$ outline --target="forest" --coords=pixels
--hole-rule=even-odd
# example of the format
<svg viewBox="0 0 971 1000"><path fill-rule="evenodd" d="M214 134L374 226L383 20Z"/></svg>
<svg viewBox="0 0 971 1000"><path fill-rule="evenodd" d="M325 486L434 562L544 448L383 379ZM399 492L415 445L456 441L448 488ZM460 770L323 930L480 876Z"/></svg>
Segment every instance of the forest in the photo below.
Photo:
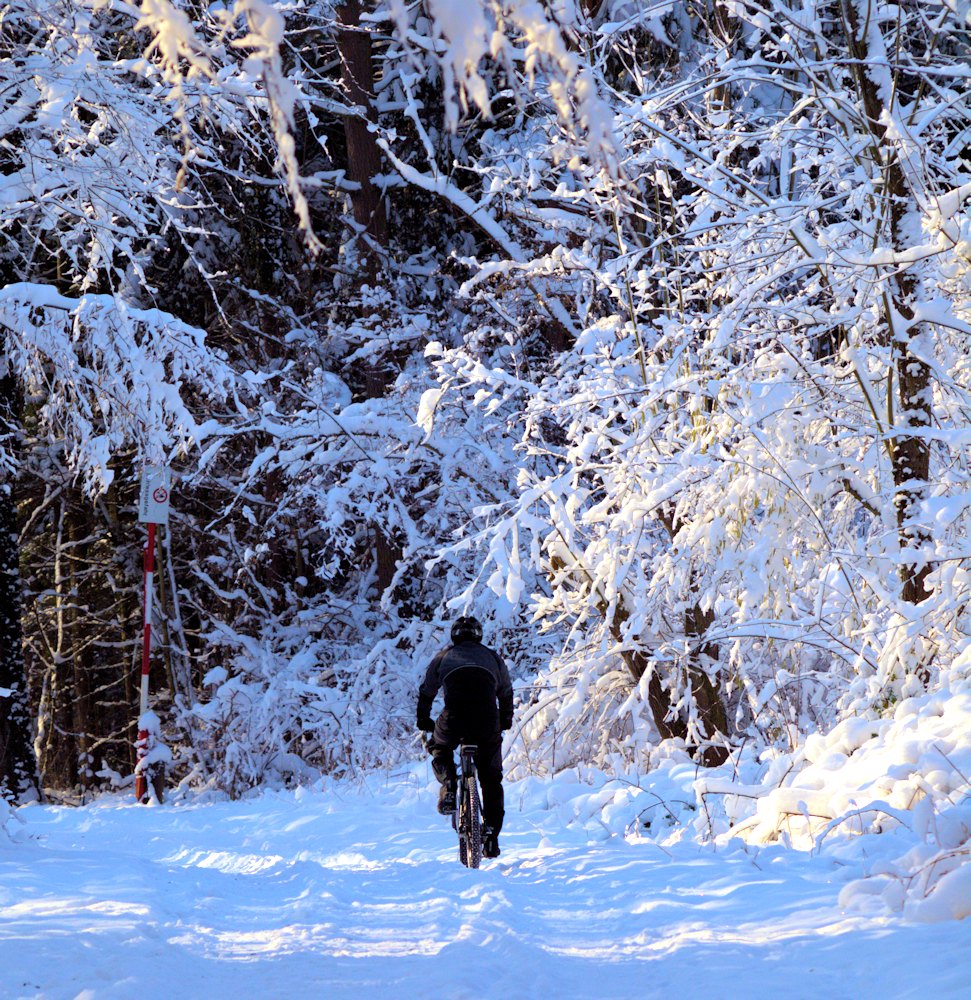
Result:
<svg viewBox="0 0 971 1000"><path fill-rule="evenodd" d="M638 774L679 753L713 776L751 765L749 784L775 788L828 752L842 759L912 717L971 710L971 21L968 0L224 0L6 0L0 12L0 411L0 777L5 798L81 802L133 783L142 643L144 530L136 515L142 468L172 469L172 510L156 541L150 682L168 795L214 792L228 797L390 767L417 756L416 687L456 615L476 614L513 671L517 703L505 759L509 776L555 775L570 766ZM960 861L971 853L966 742L948 743L908 789L966 818L945 848Z"/></svg>

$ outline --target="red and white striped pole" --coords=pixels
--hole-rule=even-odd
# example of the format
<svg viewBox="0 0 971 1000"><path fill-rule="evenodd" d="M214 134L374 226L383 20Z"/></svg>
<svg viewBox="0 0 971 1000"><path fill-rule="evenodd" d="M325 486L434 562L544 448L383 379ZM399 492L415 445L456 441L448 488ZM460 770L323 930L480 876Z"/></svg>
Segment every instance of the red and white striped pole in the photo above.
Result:
<svg viewBox="0 0 971 1000"><path fill-rule="evenodd" d="M139 522L147 524L148 532L143 562L144 574L142 656L140 682L139 715L135 785L135 795L138 802L148 802L148 783L157 779L148 773L153 762L144 760L154 748L158 749L159 735L153 727L151 733L147 727L149 720L149 684L154 564L157 524L168 524L171 483L170 469L146 466L142 475L138 514Z"/></svg>
<svg viewBox="0 0 971 1000"><path fill-rule="evenodd" d="M156 523L148 522L148 534L143 562L143 592L144 602L142 659L140 685L139 718L143 719L148 710L153 584ZM144 803L147 799L147 777L144 771L140 769L136 771L135 792L136 801ZM148 731L141 727L138 734L137 757L140 762L147 752Z"/></svg>

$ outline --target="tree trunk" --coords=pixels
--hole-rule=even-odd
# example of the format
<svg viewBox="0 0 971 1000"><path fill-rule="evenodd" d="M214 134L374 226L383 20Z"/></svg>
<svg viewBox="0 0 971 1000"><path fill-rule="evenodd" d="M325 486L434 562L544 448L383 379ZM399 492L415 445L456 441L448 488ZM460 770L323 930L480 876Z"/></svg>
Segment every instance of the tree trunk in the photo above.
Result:
<svg viewBox="0 0 971 1000"><path fill-rule="evenodd" d="M892 442L892 472L895 491L894 499L899 543L906 555L899 568L903 600L914 605L930 596L926 581L931 567L925 562L912 561L910 554L932 542L928 527L919 521L920 506L926 496L930 473L930 446L923 434L930 426L932 418L931 370L913 351L913 344L920 331L912 328L917 283L910 270L898 266L889 280L885 320L894 362L887 378L896 378L896 416L889 421L894 430ZM907 246L905 227L907 206L914 202L895 141L887 139L887 126L883 124L884 106L876 85L866 72L871 56L869 44L853 0L843 0L843 9L853 73L872 143L872 161L881 165L889 213L889 232L893 250Z"/></svg>
<svg viewBox="0 0 971 1000"><path fill-rule="evenodd" d="M130 541L131 523L123 519L122 510L128 500L122 491L122 477L116 477L106 495L103 509L108 528L108 536L113 548L113 571L121 581L138 581L139 586L123 584L117 598L115 616L119 626L119 655L120 681L118 685L125 720L122 724L124 755L119 754L118 766L127 773L133 773L137 762L134 743L137 738L138 700L137 678L140 672L141 623L143 593L138 575L141 567L141 548ZM111 718L111 724L116 726L116 721Z"/></svg>
<svg viewBox="0 0 971 1000"><path fill-rule="evenodd" d="M52 554L53 620L55 634L53 644L46 644L47 652L42 689L42 701L38 722L38 737L35 745L38 762L45 784L51 788L72 788L76 782L76 748L72 742L73 716L71 695L74 677L72 647L76 631L77 596L74 592L72 574L71 516L69 500L62 495L58 507ZM46 707L42 702L46 693Z"/></svg>
<svg viewBox="0 0 971 1000"><path fill-rule="evenodd" d="M727 737L728 727L727 714L724 702L705 670L706 661L718 663L718 645L700 641L714 621L714 610L703 611L696 602L685 613L685 634L689 644L688 674L699 718L709 739L722 735ZM703 750L706 765L716 766L724 762L728 756L727 745L710 745Z"/></svg>
<svg viewBox="0 0 971 1000"><path fill-rule="evenodd" d="M728 756L727 738L728 730L727 712L723 700L705 668L710 663L718 663L719 651L717 644L703 641L704 637L714 620L713 609L703 611L697 599L697 588L694 571L690 571L690 593L694 601L685 610L683 619L685 636L688 648L686 670L697 712L708 741L722 737L723 742L706 746L702 753L706 764L716 766L724 762ZM662 513L661 518L673 542L680 528L672 508Z"/></svg>
<svg viewBox="0 0 971 1000"><path fill-rule="evenodd" d="M68 535L72 543L69 558L69 574L72 608L69 616L71 635L70 641L72 668L71 713L73 744L71 750L76 766L75 780L84 796L92 782L94 761L91 755L92 738L91 681L93 646L90 633L93 623L83 621L80 609L87 606L98 606L98 595L85 593L91 583L85 568L88 561L92 526L89 506L69 510L69 526Z"/></svg>
<svg viewBox="0 0 971 1000"><path fill-rule="evenodd" d="M694 753L701 749L700 760L706 766L717 766L728 760L729 750L727 742L727 715L721 698L705 672L689 662L688 672L699 717L704 726L706 741L723 740L717 743L709 742L702 748L692 747ZM663 739L677 738L689 743L688 722L676 715L670 717L672 705L669 692L664 689L656 669L648 680L648 703L656 728ZM624 650L622 657L635 681L640 682L648 667L648 658L642 650ZM619 643L623 641L621 626L628 616L624 608L610 628L612 638Z"/></svg>
<svg viewBox="0 0 971 1000"><path fill-rule="evenodd" d="M32 740L32 728L22 643L21 620L22 597L19 569L19 535L13 481L0 484L0 690L0 794L14 801L39 796L39 784ZM0 381L0 421L16 426L12 418L17 410L17 393L14 379L7 374Z"/></svg>
<svg viewBox="0 0 971 1000"><path fill-rule="evenodd" d="M380 270L381 260L380 248L386 247L388 242L387 221L383 198L372 180L382 169L381 151L367 125L373 118L374 72L370 31L360 28L361 5L357 0L347 0L336 9L341 24L338 30L338 49L340 54L342 82L348 97L358 112L345 116L344 129L347 148L347 178L358 186L351 193L352 209L355 221L361 229L363 238L358 239L369 280L373 282Z"/></svg>
<svg viewBox="0 0 971 1000"><path fill-rule="evenodd" d="M739 20L731 15L726 5L717 0L712 4L710 19L708 23L709 33L713 43L722 47L724 57L730 57L734 55L737 40L741 33ZM720 113L730 109L732 101L731 87L727 82L712 88L709 97L709 113ZM733 152L732 158L737 157L737 152Z"/></svg>
<svg viewBox="0 0 971 1000"><path fill-rule="evenodd" d="M707 745L701 750L701 761L706 766L716 766L728 759L727 714L716 688L694 659L697 654L693 651L687 668L699 716L704 726ZM687 721L672 712L672 704L669 692L665 689L657 671L653 669L648 681L648 703L655 726L662 739L679 738L687 743L689 735ZM640 683L649 667L647 654L640 648L630 648L630 639L624 635L624 626L631 616L624 599L620 598L608 626L611 637L622 648L621 656L635 682ZM712 615L705 621L705 615L696 609L692 613L701 615L702 629L698 633L699 619L694 619L695 634L701 635L710 623ZM553 571L565 569L564 561L555 556L552 560ZM607 617L609 608L602 598L597 604L599 612ZM686 633L690 634L688 623L686 618ZM712 646L705 646L704 650L709 651Z"/></svg>
<svg viewBox="0 0 971 1000"><path fill-rule="evenodd" d="M345 116L344 127L347 149L347 176L357 187L351 193L353 218L362 231L358 238L359 258L364 264L362 279L374 285L382 265L382 251L388 245L388 230L384 199L372 180L382 169L381 152L367 124L373 119L374 69L370 31L360 28L361 3L357 0L347 0L336 8L340 23L338 36L342 81L346 94L358 112ZM383 592L390 587L402 552L382 526L374 524L371 531L378 588ZM365 398L376 399L385 395L391 381L390 368L380 359L367 364L364 372Z"/></svg>
<svg viewBox="0 0 971 1000"><path fill-rule="evenodd" d="M930 475L930 445L923 433L930 429L932 418L932 392L930 367L913 353L913 339L919 332L910 327L914 317L913 305L917 283L908 271L898 271L891 281L895 291L889 306L897 315L887 315L886 321L891 332L897 382L897 408L892 453L892 466L895 491L894 500L899 541L904 553L911 553L931 544L931 535L926 525L920 521L921 506L926 496ZM903 601L916 605L931 596L926 581L931 568L928 562L914 562L907 555L899 567ZM905 182L900 162L895 156L888 169L888 193L892 200L891 211L894 246L900 246ZM907 325L904 330L898 329L899 318Z"/></svg>

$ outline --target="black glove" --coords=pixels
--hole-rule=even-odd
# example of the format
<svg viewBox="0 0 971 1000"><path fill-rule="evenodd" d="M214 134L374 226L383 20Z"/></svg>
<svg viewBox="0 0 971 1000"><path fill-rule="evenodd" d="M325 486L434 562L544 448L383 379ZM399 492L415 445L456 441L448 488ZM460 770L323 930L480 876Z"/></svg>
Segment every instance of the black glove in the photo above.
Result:
<svg viewBox="0 0 971 1000"><path fill-rule="evenodd" d="M435 724L429 715L418 716L416 725L419 730L423 732L434 732Z"/></svg>
<svg viewBox="0 0 971 1000"><path fill-rule="evenodd" d="M505 731L511 729L513 724L513 717L511 713L507 715L503 714L500 718L500 727L501 731Z"/></svg>

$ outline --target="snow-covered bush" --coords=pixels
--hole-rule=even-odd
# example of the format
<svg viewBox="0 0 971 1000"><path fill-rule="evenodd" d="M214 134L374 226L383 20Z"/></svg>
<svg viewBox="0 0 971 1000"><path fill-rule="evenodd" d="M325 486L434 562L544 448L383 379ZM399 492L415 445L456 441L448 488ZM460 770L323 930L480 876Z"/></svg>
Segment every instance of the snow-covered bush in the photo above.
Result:
<svg viewBox="0 0 971 1000"><path fill-rule="evenodd" d="M849 909L902 912L912 919L927 922L971 917L971 649L969 645L943 677L940 690L900 702L887 718L846 718L828 731L808 734L789 752L744 745L720 768L704 771L672 740L642 751L640 766L632 767L627 753L618 753L595 766L567 761L553 775L517 770L516 793L525 799L540 797L565 826L577 827L593 841L616 835L668 844L690 837L718 848L737 838L755 847L774 843L831 857L850 870L866 873L845 883L839 899Z"/></svg>
<svg viewBox="0 0 971 1000"><path fill-rule="evenodd" d="M329 759L341 742L345 706L330 684L333 674L317 661L321 651L310 630L293 628L283 635L269 633L257 638L235 634L224 627L210 637L210 664L224 662L227 666L210 666L203 679L203 700L181 707L179 721L188 734L189 785L218 788L234 797L261 786L271 787L300 778L314 778L331 763Z"/></svg>
<svg viewBox="0 0 971 1000"><path fill-rule="evenodd" d="M938 690L901 701L887 719L848 717L828 732L808 735L793 753L763 752L759 757L743 755L734 774L699 778L693 785L704 807L696 826L713 838L741 837L754 844L781 839L801 849L834 851L851 857L866 852L868 877L848 885L840 897L846 905L883 905L925 921L971 916L971 896L967 891L971 874L971 645L947 671ZM870 836L880 833L879 844Z"/></svg>
<svg viewBox="0 0 971 1000"><path fill-rule="evenodd" d="M640 76L614 67L597 78L623 140L619 179L611 180L590 160L570 176L550 150L553 111L526 136L494 129L481 139L491 218L504 228L507 246L541 245L549 252L482 267L463 289L514 322L521 314L524 288L567 304L567 345L528 370L515 350L486 357L474 342L440 356L435 413L445 422L450 408L517 413L505 433L518 436L516 493L479 506L479 548L510 594L525 595L545 621L571 624L571 654L539 684L532 737L570 730L583 749L622 741L644 718L623 695L624 686L661 705L643 732L647 740L671 725L692 744L722 734L793 748L809 730L830 730L844 716L875 718L940 680L970 630L960 561L969 535L966 413L971 398L966 297L955 289L965 263L967 165L956 152L967 36L960 13L934 7L954 41L937 52L945 89L895 87L844 62L845 43L879 68L885 51L903 52L917 74L926 40L919 14L902 21L890 6L865 38L856 30L865 15L850 5L832 38L817 35L811 18L797 27L808 45L790 45L787 16L742 3L734 14L746 28L726 43L684 18L667 38L671 59L655 60L635 18L623 43ZM723 724L700 702L709 684L730 713ZM622 30L613 25L590 43L603 45L603 68ZM516 582L527 571L545 582L537 591ZM890 100L879 121L869 116L876 100Z"/></svg>

